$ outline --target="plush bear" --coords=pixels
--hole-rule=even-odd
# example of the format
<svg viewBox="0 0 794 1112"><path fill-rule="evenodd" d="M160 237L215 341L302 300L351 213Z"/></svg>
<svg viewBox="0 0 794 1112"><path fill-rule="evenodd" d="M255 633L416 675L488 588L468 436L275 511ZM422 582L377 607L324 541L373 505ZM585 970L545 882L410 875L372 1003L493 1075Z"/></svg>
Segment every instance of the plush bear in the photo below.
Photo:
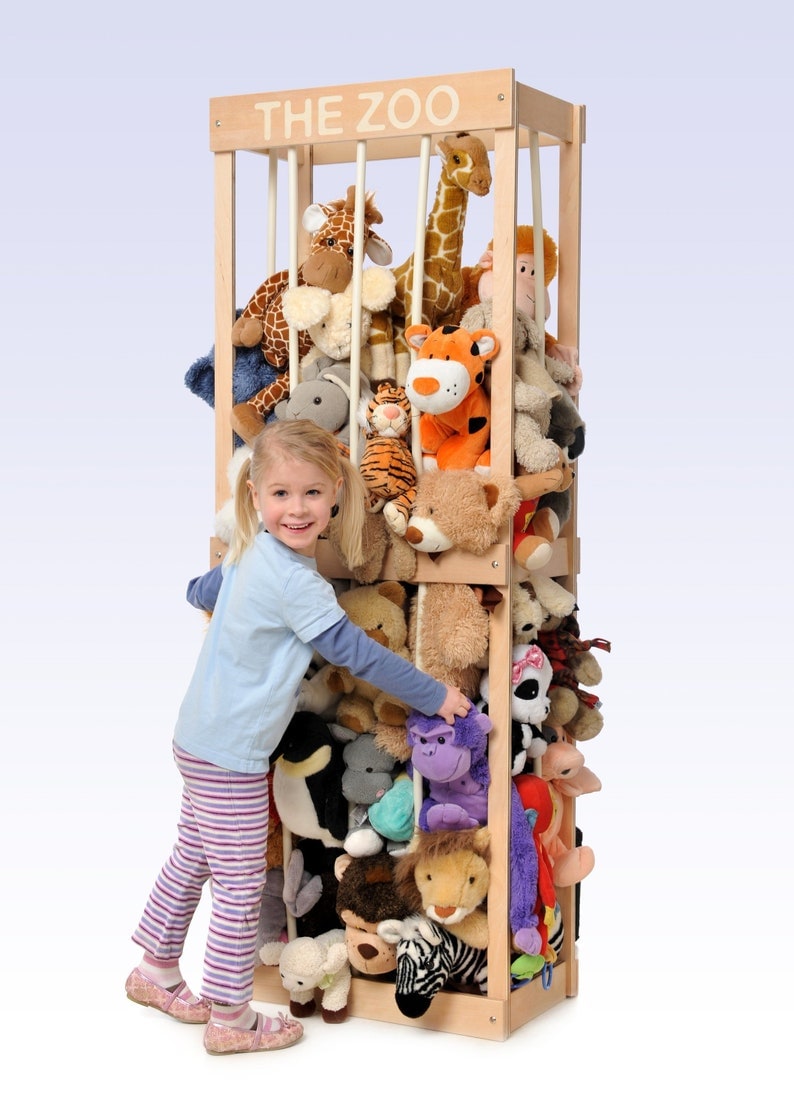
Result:
<svg viewBox="0 0 794 1112"><path fill-rule="evenodd" d="M599 684L602 678L602 668L591 650L595 648L608 652L612 649L610 642L602 638L581 640L578 620L574 612L559 618L549 618L538 635L538 642L551 662L553 674L549 692L550 700L549 718L554 724L565 727L567 732L578 741L588 740L598 735L603 727L603 717L599 698L585 688Z"/></svg>
<svg viewBox="0 0 794 1112"><path fill-rule="evenodd" d="M297 937L286 943L280 942L266 943L260 950L260 957L264 965L278 965L282 984L289 994L291 1015L302 1018L315 1014L316 1007L315 992L319 989L321 1000L321 1014L324 1022L339 1023L347 1018L347 1004L351 981L351 974L344 929L338 928L326 932L316 937Z"/></svg>
<svg viewBox="0 0 794 1112"><path fill-rule="evenodd" d="M486 362L499 352L499 340L490 329L468 330L459 326L444 326L432 330L427 324L414 324L405 329L405 340L417 353L410 367L405 387L409 400L421 414L419 424L421 446L425 467L432 465L441 469L490 468L490 400L484 388Z"/></svg>
<svg viewBox="0 0 794 1112"><path fill-rule="evenodd" d="M494 474L485 477L470 469L462 470L432 470L423 472L417 482L417 497L403 538L413 549L435 556L452 548L476 555L483 555L497 540L501 529L511 520L521 501L520 491L512 477Z"/></svg>
<svg viewBox="0 0 794 1112"><path fill-rule="evenodd" d="M429 583L411 599L409 608L408 647L416 664L440 681L457 687L472 700L477 696L482 670L482 662L487 656L490 629L489 610L483 603L484 589L463 584Z"/></svg>
<svg viewBox="0 0 794 1112"><path fill-rule="evenodd" d="M567 501L555 504L549 500L552 494L566 494L570 489L574 476L564 452L558 449L558 461L556 467L540 473L517 475L515 481L522 497L513 520L513 555L515 563L528 572L544 568L551 558L554 544L571 508Z"/></svg>
<svg viewBox="0 0 794 1112"><path fill-rule="evenodd" d="M396 967L396 947L379 936L378 927L380 921L407 916L410 909L404 897L398 892L395 882L395 859L388 853L381 853L357 859L345 854L337 858L335 868L338 881L336 909L339 919L344 923L348 958L352 969L359 973L376 976L392 973Z"/></svg>
<svg viewBox="0 0 794 1112"><path fill-rule="evenodd" d="M240 404L253 397L281 378L282 373L267 364L258 346L250 349L238 349L235 355L232 382L232 396L234 404ZM189 367L184 378L185 386L194 394L214 409L215 403L215 348L213 344L208 353L197 358Z"/></svg>
<svg viewBox="0 0 794 1112"><path fill-rule="evenodd" d="M395 581L386 581L381 583L354 587L340 594L338 601L350 619L376 641L407 659L409 655L407 647L406 590L402 583ZM332 667L327 680L332 691L342 692L336 713L337 723L359 734L371 732L377 722L398 726L405 723L409 708L389 694L382 692L366 681L353 677L347 669Z"/></svg>

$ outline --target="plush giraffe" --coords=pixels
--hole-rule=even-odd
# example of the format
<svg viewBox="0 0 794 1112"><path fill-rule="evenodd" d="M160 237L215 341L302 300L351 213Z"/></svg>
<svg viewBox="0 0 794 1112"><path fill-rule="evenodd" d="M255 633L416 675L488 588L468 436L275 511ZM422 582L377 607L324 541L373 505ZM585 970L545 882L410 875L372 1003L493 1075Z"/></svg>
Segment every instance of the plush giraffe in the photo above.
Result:
<svg viewBox="0 0 794 1112"><path fill-rule="evenodd" d="M431 331L445 324L458 323L457 315L463 292L461 263L463 236L469 193L482 197L488 194L492 179L487 149L480 139L464 131L437 141L436 150L443 162L434 202L426 223L421 323L430 325ZM391 310L397 377L400 383L405 384L410 358L410 351L404 337L405 325L411 323L414 274L414 253L395 269L396 291Z"/></svg>
<svg viewBox="0 0 794 1112"><path fill-rule="evenodd" d="M304 213L302 220L304 229L312 234L309 254L298 270L297 283L321 287L334 294L343 291L351 281L353 272L355 185L350 185L345 198L325 204L311 204ZM263 357L274 369L281 370L289 365L289 325L283 314L282 295L289 286L289 271L285 269L272 275L261 284L232 327L232 344L250 348L260 343ZM369 191L366 195L364 211L364 253L378 265L388 265L392 260L392 248L373 230L372 225L382 222L382 215L373 203L374 194ZM313 344L307 332L299 334L299 359L305 355ZM279 383L275 391L284 391L285 383Z"/></svg>

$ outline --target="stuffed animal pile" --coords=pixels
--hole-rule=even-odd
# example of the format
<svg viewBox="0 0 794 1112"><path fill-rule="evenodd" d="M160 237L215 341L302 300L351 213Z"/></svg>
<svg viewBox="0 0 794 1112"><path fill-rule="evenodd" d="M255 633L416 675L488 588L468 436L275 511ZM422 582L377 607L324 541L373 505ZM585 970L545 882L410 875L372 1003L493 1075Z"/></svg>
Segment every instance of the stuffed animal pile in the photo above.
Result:
<svg viewBox="0 0 794 1112"><path fill-rule="evenodd" d="M535 289L533 227L517 228L515 329L512 337L493 332L494 254L490 243L473 267L462 265L463 230L468 199L487 195L491 182L487 151L477 138L462 133L437 142L442 165L437 197L427 221L421 323L410 323L414 256L390 270L391 250L372 227L383 220L369 192L364 205L364 252L375 265L361 268L361 309L353 304L352 236L355 187L338 200L309 206L302 219L311 244L292 287L285 269L266 279L238 315L230 337L236 349L232 427L241 447L229 478L266 422L307 416L335 434L341 451L357 461L367 492L364 563L338 584L339 601L351 620L374 638L444 682L459 686L472 702L469 714L454 725L417 712L325 660L315 660L301 687L299 709L273 757L273 808L297 848L271 871L260 924L261 962L277 966L294 1015L342 1023L358 977L393 978L398 1009L409 1017L420 1018L445 986L486 991L490 864L489 799L494 688L510 692L510 812L509 925L515 983L550 975L567 932L576 936L579 924L565 921L558 894L588 877L596 858L572 823L571 800L602 789L578 747L599 735L605 724L598 689L608 639L582 636L579 600L557 568L576 503L576 465L585 448L585 426L576 403L583 378L577 350L563 345L536 323L535 300L541 295L550 314L549 284L557 274L557 246L544 232L544 291ZM491 465L490 361L512 344L514 362L513 469L500 475ZM484 583L462 581L461 567L482 567L507 551L514 564L510 596ZM494 674L488 648L496 610L512 631L509 676ZM185 382L194 393L214 405L212 352L190 368ZM228 504L216 521L216 536L226 541L232 523ZM289 385L290 331L297 339L298 375ZM357 390L350 357L359 352ZM287 940L286 924L297 924L298 936Z"/></svg>

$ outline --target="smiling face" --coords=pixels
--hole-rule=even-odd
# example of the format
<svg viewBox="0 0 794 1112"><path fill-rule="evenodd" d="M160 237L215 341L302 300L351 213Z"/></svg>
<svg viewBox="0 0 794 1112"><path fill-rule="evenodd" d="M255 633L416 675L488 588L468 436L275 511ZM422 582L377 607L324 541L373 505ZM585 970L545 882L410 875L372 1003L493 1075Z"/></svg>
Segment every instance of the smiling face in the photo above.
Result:
<svg viewBox="0 0 794 1112"><path fill-rule="evenodd" d="M334 480L315 464L284 455L280 455L273 458L263 470L258 486L248 481L254 506L260 512L265 530L292 550L304 556L314 557L318 538L326 528L342 482L341 478Z"/></svg>

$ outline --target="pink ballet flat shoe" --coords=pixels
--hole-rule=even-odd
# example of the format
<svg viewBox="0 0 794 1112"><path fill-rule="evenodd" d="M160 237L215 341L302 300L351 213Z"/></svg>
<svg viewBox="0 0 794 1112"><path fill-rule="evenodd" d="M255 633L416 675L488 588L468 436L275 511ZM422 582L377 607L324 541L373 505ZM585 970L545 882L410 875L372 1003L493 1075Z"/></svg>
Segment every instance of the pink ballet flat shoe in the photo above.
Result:
<svg viewBox="0 0 794 1112"><path fill-rule="evenodd" d="M209 1002L201 998L194 1002L182 997L191 996L184 981L171 990L163 988L157 985L137 968L130 973L125 986L127 996L131 1001L146 1007L152 1007L183 1023L196 1024L206 1024L210 1019L211 1007Z"/></svg>
<svg viewBox="0 0 794 1112"><path fill-rule="evenodd" d="M213 1022L208 1023L204 1037L204 1046L208 1053L216 1055L274 1050L289 1046L297 1042L303 1034L303 1025L284 1013L279 1013L277 1017L269 1017L259 1012L256 1027L248 1030L227 1026Z"/></svg>

